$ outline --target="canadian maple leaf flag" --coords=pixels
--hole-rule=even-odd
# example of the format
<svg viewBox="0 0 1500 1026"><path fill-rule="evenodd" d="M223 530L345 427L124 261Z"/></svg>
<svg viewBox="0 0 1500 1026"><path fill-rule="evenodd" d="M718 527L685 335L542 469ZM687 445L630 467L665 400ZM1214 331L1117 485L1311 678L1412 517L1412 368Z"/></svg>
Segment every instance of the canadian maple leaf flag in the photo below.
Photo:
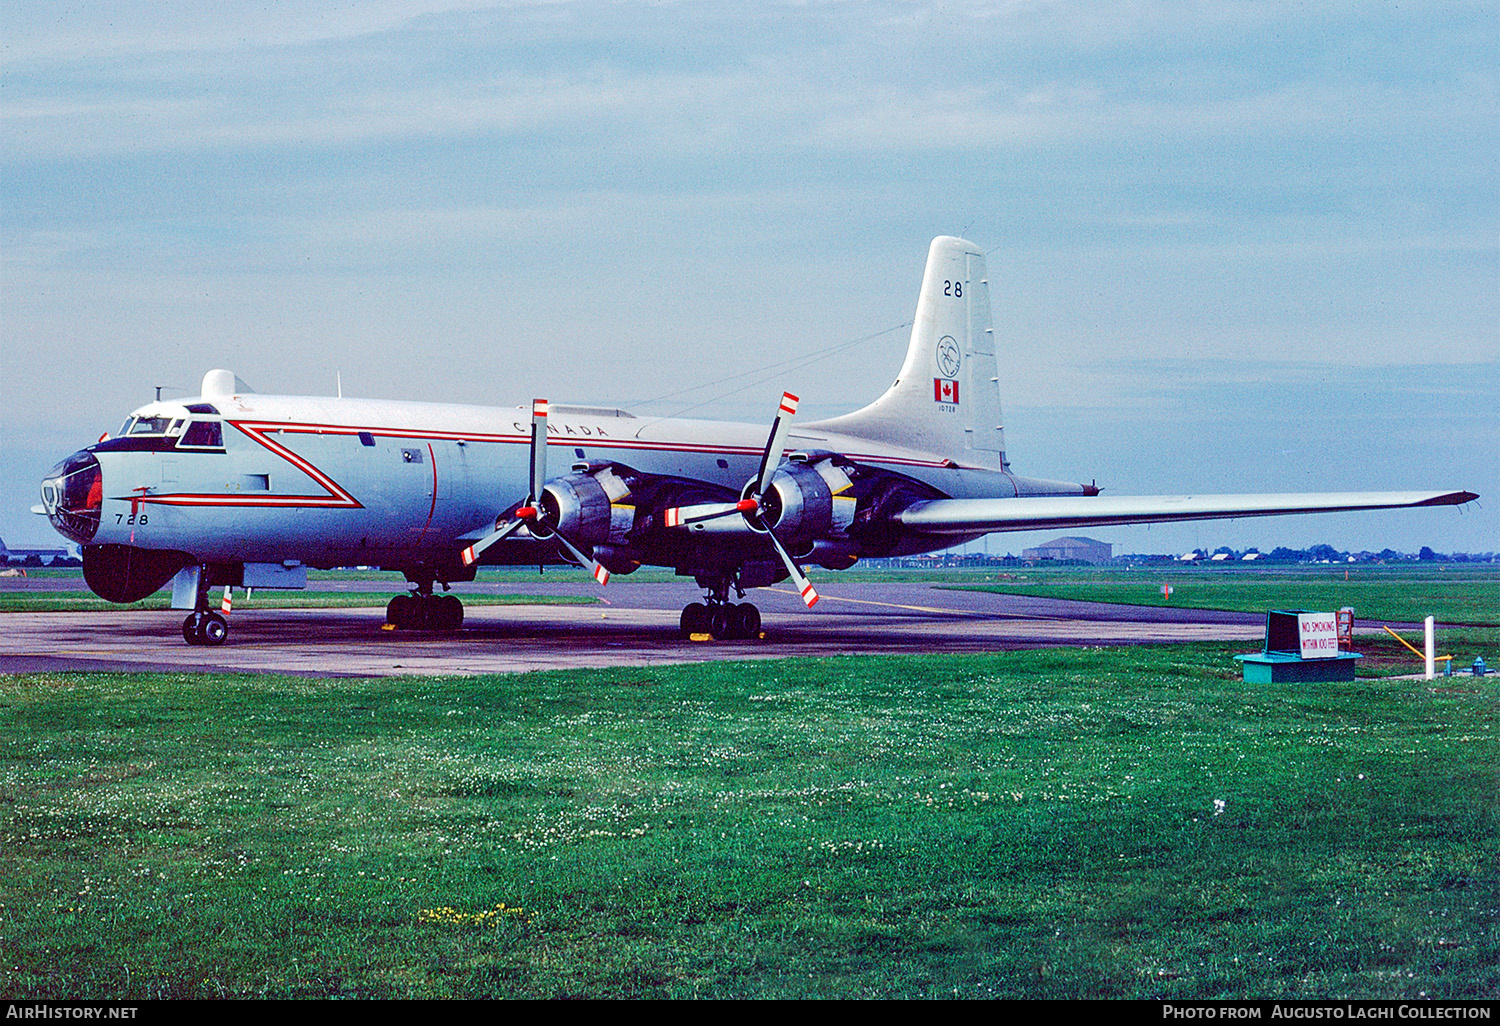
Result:
<svg viewBox="0 0 1500 1026"><path fill-rule="evenodd" d="M944 403L957 404L959 400L958 381L939 378L934 378L934 401Z"/></svg>

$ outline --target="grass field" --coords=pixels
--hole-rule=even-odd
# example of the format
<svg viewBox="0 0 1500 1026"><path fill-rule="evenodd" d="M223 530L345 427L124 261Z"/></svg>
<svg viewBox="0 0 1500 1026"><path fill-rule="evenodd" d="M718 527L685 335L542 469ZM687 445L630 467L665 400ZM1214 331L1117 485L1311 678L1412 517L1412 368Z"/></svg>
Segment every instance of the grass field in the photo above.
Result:
<svg viewBox="0 0 1500 1026"><path fill-rule="evenodd" d="M991 574L991 580L957 585L988 591L1153 606L1175 606L1257 612L1278 608L1329 611L1351 605L1360 619L1416 621L1433 614L1441 624L1500 627L1500 571L1486 566L1440 565L1363 566L1331 566L1264 569L1172 568L1046 568ZM1170 597L1163 595L1163 584L1172 588Z"/></svg>
<svg viewBox="0 0 1500 1026"><path fill-rule="evenodd" d="M1500 994L1500 761L1495 685L1488 680L1256 686L1240 682L1228 644L963 656L705 665L490 678L345 680L147 675L46 675L0 678L0 994L7 998L292 997L1495 997Z"/></svg>
<svg viewBox="0 0 1500 1026"><path fill-rule="evenodd" d="M1215 609L1257 613L1272 609L1332 610L1352 605L1359 621L1381 620L1417 623L1432 614L1438 623L1437 652L1454 656L1454 669L1469 667L1477 655L1494 665L1500 652L1500 571L1487 566L1405 564L1390 566L1362 565L1351 568L1337 565L1264 568L1214 567L1115 568L1043 567L989 574L990 579L941 585L961 589L1135 605ZM1395 639L1377 632L1357 638L1355 647L1363 656L1357 671L1362 678L1422 672L1423 662ZM1421 631L1407 631L1406 640L1421 649ZM1163 585L1171 585L1171 596L1163 595Z"/></svg>

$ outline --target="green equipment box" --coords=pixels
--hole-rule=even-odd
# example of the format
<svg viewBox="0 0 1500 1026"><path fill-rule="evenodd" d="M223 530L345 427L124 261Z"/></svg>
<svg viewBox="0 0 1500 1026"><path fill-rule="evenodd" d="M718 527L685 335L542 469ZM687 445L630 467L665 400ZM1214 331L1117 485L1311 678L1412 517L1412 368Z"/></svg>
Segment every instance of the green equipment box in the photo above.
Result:
<svg viewBox="0 0 1500 1026"><path fill-rule="evenodd" d="M1353 681L1355 664L1361 654L1339 650L1336 614L1298 610L1273 610L1268 612L1264 649L1259 653L1234 656L1242 664L1244 681L1258 683L1337 681Z"/></svg>

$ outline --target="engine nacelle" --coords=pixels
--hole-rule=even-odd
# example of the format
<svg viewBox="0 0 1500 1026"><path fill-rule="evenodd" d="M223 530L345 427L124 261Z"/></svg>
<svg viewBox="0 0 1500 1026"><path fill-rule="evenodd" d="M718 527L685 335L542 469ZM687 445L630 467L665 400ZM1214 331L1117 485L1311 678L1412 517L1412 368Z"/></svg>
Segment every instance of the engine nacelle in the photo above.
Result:
<svg viewBox="0 0 1500 1026"><path fill-rule="evenodd" d="M612 465L575 465L574 472L548 482L538 500L546 530L560 533L576 545L623 545L634 523L636 508L631 501L631 481L617 473Z"/></svg>
<svg viewBox="0 0 1500 1026"><path fill-rule="evenodd" d="M837 540L819 539L811 543L806 552L797 554L799 559L816 564L830 570L843 570L854 566L860 557L860 552L857 544L850 540Z"/></svg>
<svg viewBox="0 0 1500 1026"><path fill-rule="evenodd" d="M855 517L857 501L851 490L852 480L829 453L793 453L774 474L766 494L762 497L761 514L784 544L793 546L818 539L842 538Z"/></svg>
<svg viewBox="0 0 1500 1026"><path fill-rule="evenodd" d="M593 557L614 575L628 575L641 567L642 561L639 553L633 547L613 544L596 544L592 551Z"/></svg>

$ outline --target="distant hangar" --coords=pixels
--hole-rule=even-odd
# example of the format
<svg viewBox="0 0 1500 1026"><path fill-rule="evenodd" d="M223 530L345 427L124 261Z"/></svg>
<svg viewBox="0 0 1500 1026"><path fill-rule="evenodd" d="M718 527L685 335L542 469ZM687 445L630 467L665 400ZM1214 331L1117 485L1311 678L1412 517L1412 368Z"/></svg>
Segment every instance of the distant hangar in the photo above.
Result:
<svg viewBox="0 0 1500 1026"><path fill-rule="evenodd" d="M1068 536L1054 539L1036 547L1023 549L1022 558L1028 561L1071 561L1091 563L1108 563L1112 557L1112 544L1089 538Z"/></svg>

